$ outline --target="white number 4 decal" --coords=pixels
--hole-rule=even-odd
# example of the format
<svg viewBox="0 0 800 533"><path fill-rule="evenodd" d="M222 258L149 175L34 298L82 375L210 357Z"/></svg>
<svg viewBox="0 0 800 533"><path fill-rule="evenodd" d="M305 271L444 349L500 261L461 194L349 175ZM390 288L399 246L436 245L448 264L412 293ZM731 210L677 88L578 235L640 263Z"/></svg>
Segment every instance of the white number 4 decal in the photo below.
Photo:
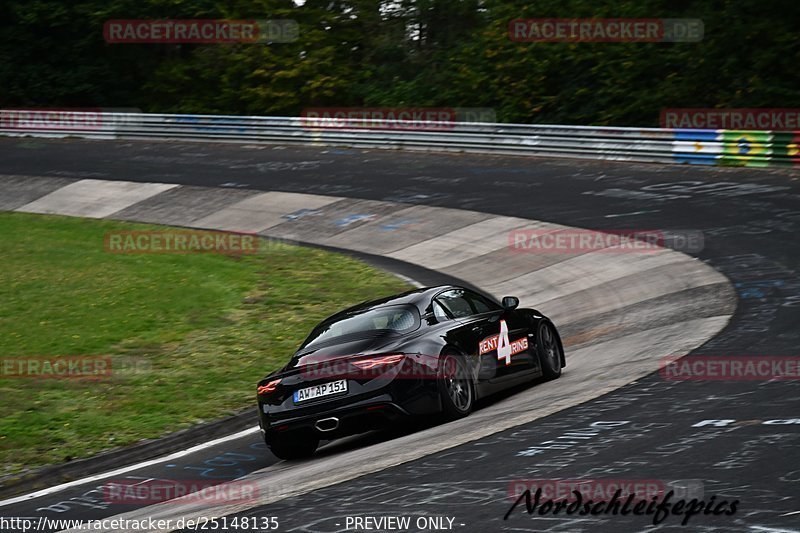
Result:
<svg viewBox="0 0 800 533"><path fill-rule="evenodd" d="M498 360L505 359L505 364L510 366L511 362L512 349L509 337L508 327L505 320L500 320L500 331L498 341L497 354Z"/></svg>

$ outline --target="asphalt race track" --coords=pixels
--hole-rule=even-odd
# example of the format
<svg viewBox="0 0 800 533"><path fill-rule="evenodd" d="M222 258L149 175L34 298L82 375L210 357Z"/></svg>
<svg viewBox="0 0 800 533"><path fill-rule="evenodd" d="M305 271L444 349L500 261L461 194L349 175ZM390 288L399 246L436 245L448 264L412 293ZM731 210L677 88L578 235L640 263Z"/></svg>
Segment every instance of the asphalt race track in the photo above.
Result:
<svg viewBox="0 0 800 533"><path fill-rule="evenodd" d="M796 232L800 229L800 197L796 170L724 169L469 155L444 155L307 147L24 139L1 139L0 172L22 183L28 177L135 181L224 188L234 197L248 190L278 191L443 207L594 229L655 229L703 232L703 248L691 254L728 277L736 292L735 314L724 331L689 355L796 356L800 345L800 286ZM348 516L400 516L444 518L442 525L465 531L648 531L656 529L647 516L529 516L521 506L503 520L513 501L508 489L525 480L572 479L667 480L690 497L741 502L734 516L697 515L684 527L680 517L667 517L658 530L800 532L800 388L797 381L668 381L654 372L599 398L453 447L426 442L432 452L358 477L358 465L350 465L341 482L306 492L278 485L274 503L240 512L241 516L278 517L280 531L345 531ZM123 474L129 476L176 478L216 463L214 475L231 479L269 467L255 475L292 481L312 474L315 462L367 447L403 456L397 445L420 435L435 435L445 443L447 425L422 431L366 435L324 447L318 458L301 463L276 463L263 448L257 432L181 458ZM0 508L3 516L38 516L46 507L69 506L69 518L94 518L118 513L80 496L93 489L95 482ZM466 419L475 423L502 404L505 417L521 416L526 404L514 405L518 395L507 395ZM686 320L712 316L707 309L686 307ZM724 306L724 299L712 291L701 295L710 305ZM556 394L558 381L534 387ZM576 370L568 347L566 377ZM591 321L592 308L573 310ZM605 340L600 334L582 343L588 345ZM683 333L679 327L669 333L679 339ZM641 312L658 313L652 305ZM426 284L423 270L416 279Z"/></svg>

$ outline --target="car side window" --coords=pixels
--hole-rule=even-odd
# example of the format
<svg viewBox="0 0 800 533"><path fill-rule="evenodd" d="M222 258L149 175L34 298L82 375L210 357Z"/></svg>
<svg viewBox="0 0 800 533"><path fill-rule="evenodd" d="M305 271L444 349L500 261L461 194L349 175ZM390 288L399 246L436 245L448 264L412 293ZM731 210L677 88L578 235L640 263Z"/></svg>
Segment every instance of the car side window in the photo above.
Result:
<svg viewBox="0 0 800 533"><path fill-rule="evenodd" d="M458 318L467 317L475 314L473 309L469 302L465 296L465 291L460 289L454 289L439 294L436 299L453 317Z"/></svg>
<svg viewBox="0 0 800 533"><path fill-rule="evenodd" d="M478 294L471 291L464 291L465 295L472 305L476 313L478 314L501 310L502 308L490 300Z"/></svg>
<svg viewBox="0 0 800 533"><path fill-rule="evenodd" d="M437 322L440 323L444 321L449 320L447 313L440 303L435 300L432 303L432 307L434 316Z"/></svg>

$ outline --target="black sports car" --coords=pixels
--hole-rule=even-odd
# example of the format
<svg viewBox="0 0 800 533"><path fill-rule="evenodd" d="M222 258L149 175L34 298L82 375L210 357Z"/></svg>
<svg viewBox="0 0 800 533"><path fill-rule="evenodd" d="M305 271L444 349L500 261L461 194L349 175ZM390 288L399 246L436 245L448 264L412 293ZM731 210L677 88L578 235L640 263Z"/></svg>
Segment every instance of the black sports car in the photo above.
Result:
<svg viewBox="0 0 800 533"><path fill-rule="evenodd" d="M541 376L551 379L559 376L565 363L564 351L557 329L547 317L533 309L518 309L519 299L505 296L500 304L485 295L457 286L439 286L411 291L398 295L357 305L329 317L314 329L285 367L265 377L257 386L261 430L268 446L277 457L289 459L313 455L320 441L376 429L404 417L441 413L450 419L469 415L476 399Z"/></svg>

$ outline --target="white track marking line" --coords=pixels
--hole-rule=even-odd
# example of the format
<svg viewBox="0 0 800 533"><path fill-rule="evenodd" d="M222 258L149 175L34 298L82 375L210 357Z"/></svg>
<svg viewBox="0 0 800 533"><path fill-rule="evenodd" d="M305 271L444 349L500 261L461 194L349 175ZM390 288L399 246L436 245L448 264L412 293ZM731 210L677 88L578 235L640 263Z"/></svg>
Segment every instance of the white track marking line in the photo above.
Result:
<svg viewBox="0 0 800 533"><path fill-rule="evenodd" d="M258 425L245 430L201 444L192 447L185 450L179 451L166 456L149 460L114 470L65 483L44 489L31 493L0 501L0 507L34 499L61 491L68 488L85 484L109 477L123 474L140 468L144 468L162 462L174 460L210 447L243 437L259 431Z"/></svg>

